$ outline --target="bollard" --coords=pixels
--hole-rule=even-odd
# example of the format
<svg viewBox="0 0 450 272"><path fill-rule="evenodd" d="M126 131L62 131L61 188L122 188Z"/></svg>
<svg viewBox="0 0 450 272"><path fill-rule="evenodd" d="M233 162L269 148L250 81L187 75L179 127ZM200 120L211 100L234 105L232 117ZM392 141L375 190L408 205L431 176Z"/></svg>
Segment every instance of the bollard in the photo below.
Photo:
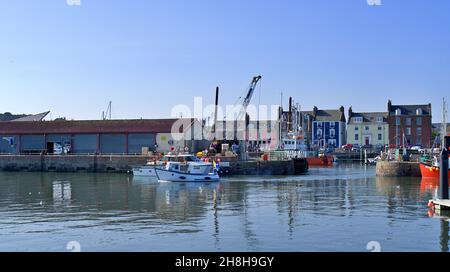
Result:
<svg viewBox="0 0 450 272"><path fill-rule="evenodd" d="M441 154L440 163L440 195L441 199L449 199L449 194L448 171L448 167L449 161L447 148L443 147Z"/></svg>

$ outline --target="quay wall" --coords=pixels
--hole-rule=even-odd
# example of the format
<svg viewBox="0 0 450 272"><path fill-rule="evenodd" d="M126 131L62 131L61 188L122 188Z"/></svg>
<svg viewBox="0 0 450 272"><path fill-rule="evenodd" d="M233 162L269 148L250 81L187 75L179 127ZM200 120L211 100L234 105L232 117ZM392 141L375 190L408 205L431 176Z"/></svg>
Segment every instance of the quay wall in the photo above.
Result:
<svg viewBox="0 0 450 272"><path fill-rule="evenodd" d="M136 166L144 165L148 161L156 158L146 156L102 155L4 155L0 155L0 171L17 171L40 172L88 172L111 173L126 173ZM238 161L230 162L228 167L223 167L223 174L228 175L290 175L301 174L307 172L307 163L300 161L289 160L275 161Z"/></svg>
<svg viewBox="0 0 450 272"><path fill-rule="evenodd" d="M376 167L376 175L382 177L421 177L420 168L420 164L417 162L412 162L390 161L378 161Z"/></svg>
<svg viewBox="0 0 450 272"><path fill-rule="evenodd" d="M125 173L132 169L132 167L145 164L152 157L144 156L120 156L114 155L110 156L102 155L72 155L68 156L48 155L0 155L0 170L5 171L28 171L32 172L36 171L47 172L108 172Z"/></svg>

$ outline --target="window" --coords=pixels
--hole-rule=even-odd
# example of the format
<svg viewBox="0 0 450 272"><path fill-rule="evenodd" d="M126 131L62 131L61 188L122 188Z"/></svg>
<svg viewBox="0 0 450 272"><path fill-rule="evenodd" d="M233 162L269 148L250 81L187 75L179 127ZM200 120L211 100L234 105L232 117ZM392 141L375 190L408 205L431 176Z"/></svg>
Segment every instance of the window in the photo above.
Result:
<svg viewBox="0 0 450 272"><path fill-rule="evenodd" d="M416 111L416 115L422 115L423 113L422 109L420 108L419 107Z"/></svg>
<svg viewBox="0 0 450 272"><path fill-rule="evenodd" d="M396 117L396 125L400 125L401 124L401 120L400 117Z"/></svg>
<svg viewBox="0 0 450 272"><path fill-rule="evenodd" d="M421 136L417 136L417 145L422 145L422 137Z"/></svg>
<svg viewBox="0 0 450 272"><path fill-rule="evenodd" d="M355 134L355 141L359 141L359 134Z"/></svg>
<svg viewBox="0 0 450 272"><path fill-rule="evenodd" d="M406 118L406 124L407 126L411 126L412 121L411 118Z"/></svg>
<svg viewBox="0 0 450 272"><path fill-rule="evenodd" d="M321 138L322 136L322 129L318 129L317 132L317 137Z"/></svg>
<svg viewBox="0 0 450 272"><path fill-rule="evenodd" d="M359 127L355 127L355 131L359 131Z"/></svg>
<svg viewBox="0 0 450 272"><path fill-rule="evenodd" d="M363 122L363 118L361 117L354 117L355 124L356 123L362 123Z"/></svg>
<svg viewBox="0 0 450 272"><path fill-rule="evenodd" d="M422 135L422 129L423 128L419 127L417 129L417 135L420 136Z"/></svg>
<svg viewBox="0 0 450 272"><path fill-rule="evenodd" d="M376 117L376 122L378 123L382 123L383 121L383 117Z"/></svg>
<svg viewBox="0 0 450 272"><path fill-rule="evenodd" d="M365 126L365 130L368 131L369 131L370 127L369 129L369 126Z"/></svg>
<svg viewBox="0 0 450 272"><path fill-rule="evenodd" d="M417 125L420 126L422 125L422 118L421 117L417 117L416 122Z"/></svg>
<svg viewBox="0 0 450 272"><path fill-rule="evenodd" d="M406 135L409 135L407 136L411 135L411 129L412 128L408 127L406 129Z"/></svg>
<svg viewBox="0 0 450 272"><path fill-rule="evenodd" d="M335 128L335 122L331 122L329 123L330 127L331 128Z"/></svg>
<svg viewBox="0 0 450 272"><path fill-rule="evenodd" d="M378 130L381 131L382 130L382 126L378 126Z"/></svg>
<svg viewBox="0 0 450 272"><path fill-rule="evenodd" d="M330 138L334 138L335 136L335 129L330 129Z"/></svg>
<svg viewBox="0 0 450 272"><path fill-rule="evenodd" d="M381 141L382 139L382 134L378 134L378 141Z"/></svg>
<svg viewBox="0 0 450 272"><path fill-rule="evenodd" d="M322 128L322 123L321 122L317 122L317 126L318 128Z"/></svg>
<svg viewBox="0 0 450 272"><path fill-rule="evenodd" d="M398 116L402 114L401 109L396 109L395 111L395 115L399 115Z"/></svg>

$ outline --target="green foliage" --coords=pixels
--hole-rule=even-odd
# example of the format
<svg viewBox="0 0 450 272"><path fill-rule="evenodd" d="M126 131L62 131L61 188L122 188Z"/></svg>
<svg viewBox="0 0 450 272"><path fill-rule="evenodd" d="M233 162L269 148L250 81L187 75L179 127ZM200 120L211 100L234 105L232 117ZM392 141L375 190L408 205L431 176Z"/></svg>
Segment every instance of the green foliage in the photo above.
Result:
<svg viewBox="0 0 450 272"><path fill-rule="evenodd" d="M28 115L24 114L15 115L9 112L6 112L2 114L0 112L0 121L9 121L20 118L27 116Z"/></svg>

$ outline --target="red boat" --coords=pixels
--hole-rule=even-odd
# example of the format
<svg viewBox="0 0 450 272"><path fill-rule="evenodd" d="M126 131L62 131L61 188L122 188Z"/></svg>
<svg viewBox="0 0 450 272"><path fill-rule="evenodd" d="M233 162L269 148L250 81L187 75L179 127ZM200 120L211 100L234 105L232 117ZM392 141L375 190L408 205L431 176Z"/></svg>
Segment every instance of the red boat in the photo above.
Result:
<svg viewBox="0 0 450 272"><path fill-rule="evenodd" d="M334 159L333 156L328 156L320 155L322 156L314 157L307 157L307 161L309 166L311 167L318 166L332 166L333 164Z"/></svg>
<svg viewBox="0 0 450 272"><path fill-rule="evenodd" d="M420 163L420 168L421 174L423 178L428 178L439 179L440 177L440 168L437 166L433 166L428 164L422 163ZM448 174L450 178L450 169L448 169Z"/></svg>

